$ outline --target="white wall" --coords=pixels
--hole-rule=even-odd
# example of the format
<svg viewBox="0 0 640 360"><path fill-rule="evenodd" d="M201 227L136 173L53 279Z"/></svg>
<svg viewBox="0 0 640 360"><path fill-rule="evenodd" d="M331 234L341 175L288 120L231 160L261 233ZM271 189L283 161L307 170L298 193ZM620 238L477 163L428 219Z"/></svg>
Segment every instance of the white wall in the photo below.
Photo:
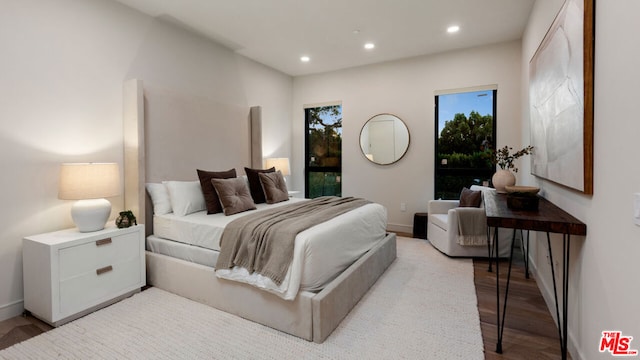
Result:
<svg viewBox="0 0 640 360"><path fill-rule="evenodd" d="M396 231L412 232L413 213L426 211L428 200L433 199L434 181L434 91L493 84L498 84L498 106L497 113L498 131L497 145L502 146L507 145L520 146L520 57L521 43L517 41L507 43L350 69L322 74L294 78L293 121L294 186L301 190L304 185L304 105L341 100L343 108L343 195L364 197L380 203L388 208L389 228ZM360 150L359 139L360 130L368 119L379 113L393 113L406 123L410 132L410 146L406 155L397 163L386 166L375 165L367 160ZM406 203L408 209L404 212L400 211L400 202Z"/></svg>
<svg viewBox="0 0 640 360"><path fill-rule="evenodd" d="M263 132L270 137L270 146L277 150L279 156L289 156L291 149L289 141L291 110L292 78L235 54L230 50L157 19L152 18L112 1L30 0L13 1L0 0L0 141L0 163L3 168L0 185L4 189L0 214L0 321L22 312L22 264L21 239L25 236L74 226L69 215L71 202L56 199L59 163L81 161L114 162L122 163L122 88L124 80L138 78L154 86L240 106L263 105ZM122 197L111 198L114 215L123 208ZM213 142L225 134L212 134Z"/></svg>
<svg viewBox="0 0 640 360"><path fill-rule="evenodd" d="M587 196L529 175L524 176L524 182L539 184L547 198L587 224L587 237L571 238L569 314L570 349L573 359L612 358L610 353L601 354L598 350L603 330L617 330L633 338L631 349L640 349L640 313L638 309L640 263L637 258L640 251L640 226L633 225L633 193L640 192L640 170L637 147L640 121L636 118L640 77L637 60L640 56L640 43L636 38L640 30L637 15L640 11L640 2L633 0L598 1L596 5L594 138L594 195ZM523 39L522 72L523 83L522 138L529 139L528 91L528 62L562 4L562 0L536 1ZM544 241L536 241L534 259L538 274L538 284L548 301L553 297L549 266L546 259L547 249ZM557 236L552 241L553 254L562 254ZM528 163L521 173L530 174Z"/></svg>

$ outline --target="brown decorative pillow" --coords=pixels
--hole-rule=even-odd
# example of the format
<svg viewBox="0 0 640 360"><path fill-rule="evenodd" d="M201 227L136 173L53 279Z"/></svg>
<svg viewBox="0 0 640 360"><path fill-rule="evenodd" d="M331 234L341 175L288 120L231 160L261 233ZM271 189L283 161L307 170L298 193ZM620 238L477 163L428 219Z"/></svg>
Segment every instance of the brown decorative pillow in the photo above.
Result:
<svg viewBox="0 0 640 360"><path fill-rule="evenodd" d="M474 191L469 189L465 187L461 192L459 206L462 207L480 207L482 200L482 191Z"/></svg>
<svg viewBox="0 0 640 360"><path fill-rule="evenodd" d="M261 182L267 204L273 204L275 203L289 200L288 192L286 186L285 180L281 172L278 170L277 172L265 173L258 173Z"/></svg>
<svg viewBox="0 0 640 360"><path fill-rule="evenodd" d="M225 216L232 215L244 211L256 209L256 207L244 180L245 179L239 178L219 179L213 178L211 181L217 193L223 208Z"/></svg>
<svg viewBox="0 0 640 360"><path fill-rule="evenodd" d="M215 172L201 170L197 169L197 171L205 201L206 204L207 214L213 214L222 212L223 209L215 189L211 181L212 178L221 179L233 178L237 177L235 168L234 168L227 171Z"/></svg>
<svg viewBox="0 0 640 360"><path fill-rule="evenodd" d="M252 197L255 204L263 203L267 202L265 196L258 173L265 173L276 172L274 167L267 169L253 169L245 167L245 172L248 179L250 192Z"/></svg>

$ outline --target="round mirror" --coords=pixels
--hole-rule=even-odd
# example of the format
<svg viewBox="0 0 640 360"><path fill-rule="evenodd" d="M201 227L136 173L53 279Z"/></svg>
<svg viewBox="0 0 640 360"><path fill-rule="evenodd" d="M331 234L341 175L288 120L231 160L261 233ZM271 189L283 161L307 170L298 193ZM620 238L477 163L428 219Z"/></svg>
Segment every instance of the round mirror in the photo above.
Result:
<svg viewBox="0 0 640 360"><path fill-rule="evenodd" d="M360 143L361 149L366 158L377 164L384 165L395 163L403 157L409 146L410 138L408 129L403 121L394 115L390 114L378 114L369 119L362 128L360 135Z"/></svg>

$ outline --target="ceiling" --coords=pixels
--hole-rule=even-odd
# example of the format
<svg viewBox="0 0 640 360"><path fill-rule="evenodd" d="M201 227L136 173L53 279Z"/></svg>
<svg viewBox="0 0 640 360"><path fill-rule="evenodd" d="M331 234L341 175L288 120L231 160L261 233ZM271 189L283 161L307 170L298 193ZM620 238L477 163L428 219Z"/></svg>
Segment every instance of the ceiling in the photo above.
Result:
<svg viewBox="0 0 640 360"><path fill-rule="evenodd" d="M352 67L520 39L535 0L115 0L156 18L168 21L207 37L247 57L293 76L325 72ZM459 25L460 31L454 34L446 33L449 25ZM369 50L363 49L366 42L373 42L376 48ZM300 56L310 56L310 62L300 62Z"/></svg>

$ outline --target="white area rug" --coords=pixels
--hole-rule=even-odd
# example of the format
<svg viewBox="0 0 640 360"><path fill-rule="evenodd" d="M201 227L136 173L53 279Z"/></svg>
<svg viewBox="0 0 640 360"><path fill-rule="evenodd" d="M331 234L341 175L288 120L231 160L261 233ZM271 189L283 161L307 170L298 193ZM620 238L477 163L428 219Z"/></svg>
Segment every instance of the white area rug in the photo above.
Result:
<svg viewBox="0 0 640 360"><path fill-rule="evenodd" d="M484 359L483 346L473 278L473 265L470 259L451 259L440 253L426 241L399 237L397 259L341 324L323 344L315 344L217 310L158 289L151 288L100 311L1 351L0 359L286 359Z"/></svg>

